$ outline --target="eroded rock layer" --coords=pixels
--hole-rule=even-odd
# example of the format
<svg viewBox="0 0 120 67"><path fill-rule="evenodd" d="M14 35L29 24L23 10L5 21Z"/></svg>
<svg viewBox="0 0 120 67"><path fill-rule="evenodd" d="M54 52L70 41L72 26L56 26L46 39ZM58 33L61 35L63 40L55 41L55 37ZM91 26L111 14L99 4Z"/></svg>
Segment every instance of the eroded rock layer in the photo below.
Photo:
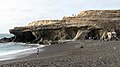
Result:
<svg viewBox="0 0 120 67"><path fill-rule="evenodd" d="M15 27L14 29L10 29L10 33L15 35L15 39L14 37L13 41L18 42L28 42L39 43L43 42L45 43L50 40L55 41L66 39L76 40L83 39L89 39L90 36L93 39L101 39L106 38L106 32L109 30L115 30L117 32L117 36L120 37L120 33L119 35L120 29L120 10L88 10L86 11L82 11L80 14L72 16L67 17L63 17L63 19L61 20L45 20L35 21L28 24L28 26L24 27Z"/></svg>

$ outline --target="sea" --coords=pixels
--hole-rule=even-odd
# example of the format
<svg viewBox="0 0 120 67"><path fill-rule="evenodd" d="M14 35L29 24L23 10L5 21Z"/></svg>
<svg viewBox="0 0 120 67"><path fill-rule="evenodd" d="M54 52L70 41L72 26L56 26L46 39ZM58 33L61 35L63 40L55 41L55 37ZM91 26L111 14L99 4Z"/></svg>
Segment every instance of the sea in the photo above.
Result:
<svg viewBox="0 0 120 67"><path fill-rule="evenodd" d="M40 49L43 47L45 47L45 45L33 44L22 43L18 42L20 43L16 42L10 42L6 43L0 43L0 61L8 60L20 58L25 57L33 53L36 53L37 52L37 48L40 48L39 50L39 51L43 51L43 49ZM6 37L7 38L9 38L15 35L9 34L0 34L0 39Z"/></svg>

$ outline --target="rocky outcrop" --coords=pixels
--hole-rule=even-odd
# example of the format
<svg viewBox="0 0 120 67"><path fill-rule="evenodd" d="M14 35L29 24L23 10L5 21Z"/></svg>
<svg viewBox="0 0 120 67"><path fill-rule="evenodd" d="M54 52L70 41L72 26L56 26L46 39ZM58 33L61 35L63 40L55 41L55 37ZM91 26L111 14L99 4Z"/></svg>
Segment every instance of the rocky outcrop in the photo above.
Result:
<svg viewBox="0 0 120 67"><path fill-rule="evenodd" d="M58 27L54 25L54 27L50 27L50 25L48 28L48 26L44 28L43 26L41 27L42 26L37 27L33 28L35 27L27 27L29 28L22 27L20 31L20 28L15 28L10 30L10 33L14 34L15 35L16 35L15 39L12 41L19 42L24 42L39 43L44 43L42 42L46 43L50 40L55 41L65 39L73 39L75 36L78 29L77 27L66 27L64 26Z"/></svg>
<svg viewBox="0 0 120 67"><path fill-rule="evenodd" d="M12 42L15 37L14 36L10 38L3 37L5 38L0 39L0 43L11 42Z"/></svg>
<svg viewBox="0 0 120 67"><path fill-rule="evenodd" d="M76 40L83 39L89 39L89 37L93 39L102 39L106 36L105 32L109 30L115 30L117 32L118 36L119 37L120 37L120 33L119 35L120 29L120 10L88 10L86 11L82 11L80 14L68 17L63 17L63 19L61 20L45 20L35 21L28 24L28 26L24 27L15 27L15 28L10 30L10 33L15 35L15 38L11 41L19 42L23 42L40 43L45 43L49 41L49 40L56 41L66 39Z"/></svg>

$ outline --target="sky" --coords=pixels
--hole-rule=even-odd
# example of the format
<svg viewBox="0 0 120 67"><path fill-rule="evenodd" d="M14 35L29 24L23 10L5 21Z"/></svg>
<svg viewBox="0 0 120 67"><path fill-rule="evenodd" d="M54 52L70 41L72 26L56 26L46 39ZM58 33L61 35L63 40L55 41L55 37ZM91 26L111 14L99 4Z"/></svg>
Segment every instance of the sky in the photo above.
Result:
<svg viewBox="0 0 120 67"><path fill-rule="evenodd" d="M55 19L62 19L63 16L71 16L73 14L77 14L81 12L79 11L86 10L101 10L105 9L103 10L113 9L111 10L116 9L120 9L120 0L62 0L64 1L60 0L0 0L0 33L9 33L9 29L12 29L17 26L24 26L33 21L40 20Z"/></svg>

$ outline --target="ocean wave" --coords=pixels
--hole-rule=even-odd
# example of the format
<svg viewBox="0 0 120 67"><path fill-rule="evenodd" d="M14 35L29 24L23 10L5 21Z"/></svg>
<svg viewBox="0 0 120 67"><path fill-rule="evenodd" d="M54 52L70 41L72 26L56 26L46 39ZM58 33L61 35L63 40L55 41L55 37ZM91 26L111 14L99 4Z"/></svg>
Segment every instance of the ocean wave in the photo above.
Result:
<svg viewBox="0 0 120 67"><path fill-rule="evenodd" d="M5 60L12 59L20 55L29 54L36 53L37 52L37 48L41 48L45 47L45 45L33 44L27 44L29 46L23 46L26 45L26 43L21 43L11 42L9 43L5 43L0 45L0 61L3 60ZM37 47L31 47L31 45L37 45ZM40 51L44 50L42 49L38 50ZM21 46L22 46L22 47L21 48ZM23 48L24 47L26 48ZM2 49L3 49L3 50L2 51Z"/></svg>

